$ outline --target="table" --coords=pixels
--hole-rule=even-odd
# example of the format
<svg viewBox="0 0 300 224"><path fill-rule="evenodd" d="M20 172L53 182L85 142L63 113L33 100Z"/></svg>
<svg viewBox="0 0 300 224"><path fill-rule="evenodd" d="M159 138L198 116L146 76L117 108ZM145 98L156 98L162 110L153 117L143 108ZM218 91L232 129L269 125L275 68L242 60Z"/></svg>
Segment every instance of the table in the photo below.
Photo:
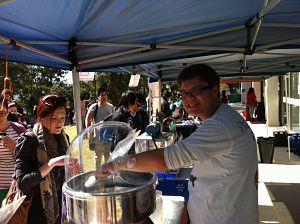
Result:
<svg viewBox="0 0 300 224"><path fill-rule="evenodd" d="M144 133L137 137L137 138L135 142L135 151L136 153L140 153L146 151L152 150L156 148L153 142L153 140L151 136L146 133ZM158 148L163 148L168 146L174 143L175 137L173 132L164 132L159 135L159 136L155 138L155 142Z"/></svg>
<svg viewBox="0 0 300 224"><path fill-rule="evenodd" d="M198 126L196 124L190 123L191 124L185 123L177 123L175 124L175 128L177 135L177 140L181 140L186 138L192 134L197 128Z"/></svg>

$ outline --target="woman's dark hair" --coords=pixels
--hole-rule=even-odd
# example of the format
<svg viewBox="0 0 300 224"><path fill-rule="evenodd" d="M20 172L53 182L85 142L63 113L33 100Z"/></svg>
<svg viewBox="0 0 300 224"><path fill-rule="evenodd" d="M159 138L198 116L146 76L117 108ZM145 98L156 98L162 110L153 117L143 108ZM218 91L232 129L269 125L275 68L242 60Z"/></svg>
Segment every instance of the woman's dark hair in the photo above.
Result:
<svg viewBox="0 0 300 224"><path fill-rule="evenodd" d="M44 118L48 116L53 113L56 109L60 107L64 107L66 110L66 99L57 95L51 94L53 95L47 95L42 97L39 101L36 107L36 117L39 118Z"/></svg>
<svg viewBox="0 0 300 224"><path fill-rule="evenodd" d="M123 92L121 99L120 103L119 103L118 107L122 106L126 108L128 108L129 105L131 105L135 104L137 98L135 93L131 91L128 92L124 93Z"/></svg>
<svg viewBox="0 0 300 224"><path fill-rule="evenodd" d="M184 68L178 76L177 79L177 80L180 86L183 81L189 80L193 78L197 77L201 80L205 82L209 85L215 85L219 86L220 80L219 76L218 75L214 69L209 66L205 64L196 64Z"/></svg>
<svg viewBox="0 0 300 224"><path fill-rule="evenodd" d="M248 93L254 93L254 88L252 87L250 87L248 91Z"/></svg>

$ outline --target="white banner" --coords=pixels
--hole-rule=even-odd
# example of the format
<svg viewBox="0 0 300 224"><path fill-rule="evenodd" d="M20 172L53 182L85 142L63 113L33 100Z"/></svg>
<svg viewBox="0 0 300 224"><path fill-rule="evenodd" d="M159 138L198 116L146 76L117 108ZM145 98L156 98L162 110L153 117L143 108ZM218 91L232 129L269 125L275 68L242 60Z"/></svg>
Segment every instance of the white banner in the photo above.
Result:
<svg viewBox="0 0 300 224"><path fill-rule="evenodd" d="M129 83L129 87L137 87L139 83L140 77L140 75L138 74L134 75L131 75L130 82Z"/></svg>
<svg viewBox="0 0 300 224"><path fill-rule="evenodd" d="M79 80L82 81L92 81L94 80L95 72L79 72Z"/></svg>

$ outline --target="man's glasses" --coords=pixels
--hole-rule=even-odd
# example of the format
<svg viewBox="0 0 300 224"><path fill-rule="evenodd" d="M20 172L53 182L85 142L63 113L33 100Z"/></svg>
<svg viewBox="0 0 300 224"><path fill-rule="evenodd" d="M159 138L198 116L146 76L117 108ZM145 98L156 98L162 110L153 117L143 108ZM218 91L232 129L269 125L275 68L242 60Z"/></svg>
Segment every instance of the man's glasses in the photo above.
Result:
<svg viewBox="0 0 300 224"><path fill-rule="evenodd" d="M187 99L185 98L190 97L194 98L201 93L206 90L209 89L215 85L206 85L208 86L200 87L202 86L195 87L189 91L188 92L182 91L181 94L181 99Z"/></svg>

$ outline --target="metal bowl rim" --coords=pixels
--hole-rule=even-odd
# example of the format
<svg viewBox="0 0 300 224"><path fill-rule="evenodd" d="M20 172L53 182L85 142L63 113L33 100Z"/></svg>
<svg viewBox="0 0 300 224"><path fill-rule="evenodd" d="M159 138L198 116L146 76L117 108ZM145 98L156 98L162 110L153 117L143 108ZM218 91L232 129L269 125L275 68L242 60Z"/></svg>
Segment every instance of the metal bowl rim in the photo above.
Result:
<svg viewBox="0 0 300 224"><path fill-rule="evenodd" d="M153 176L150 180L146 182L146 184L136 187L130 188L132 189L125 190L121 192L106 192L108 193L103 192L95 193L91 193L80 191L76 191L69 187L66 181L63 185L63 189L65 194L75 196L79 198L88 198L96 196L115 196L127 194L129 193L129 194L137 191L141 191L141 190L152 186L150 185L155 185L157 179L156 175L151 173ZM80 196L78 194L79 192Z"/></svg>

